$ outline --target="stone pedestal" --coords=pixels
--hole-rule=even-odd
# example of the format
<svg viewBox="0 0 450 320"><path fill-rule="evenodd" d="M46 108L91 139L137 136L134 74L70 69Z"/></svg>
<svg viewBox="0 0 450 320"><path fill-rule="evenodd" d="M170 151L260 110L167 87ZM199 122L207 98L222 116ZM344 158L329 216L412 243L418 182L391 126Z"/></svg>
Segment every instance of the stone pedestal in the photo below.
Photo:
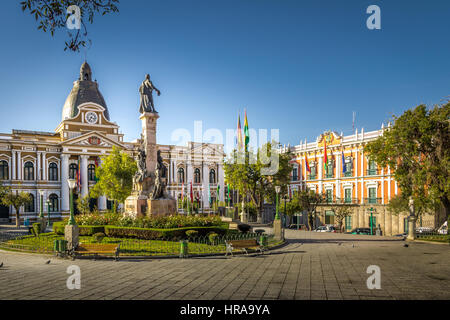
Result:
<svg viewBox="0 0 450 320"><path fill-rule="evenodd" d="M408 234L407 239L410 240L415 240L415 234L416 222L416 218L411 216L410 216L408 220Z"/></svg>
<svg viewBox="0 0 450 320"><path fill-rule="evenodd" d="M273 223L274 237L276 240L280 240L283 239L282 226L282 224L281 219L277 219L279 220L274 220Z"/></svg>
<svg viewBox="0 0 450 320"><path fill-rule="evenodd" d="M147 216L167 215L176 214L177 212L177 207L176 200L172 199L160 199L156 200L147 200Z"/></svg>
<svg viewBox="0 0 450 320"><path fill-rule="evenodd" d="M142 130L143 130L142 134L145 140L146 164L147 170L154 171L157 161L157 155L156 136L157 120L160 116L156 113L144 112L146 113L141 114L140 118L142 122Z"/></svg>
<svg viewBox="0 0 450 320"><path fill-rule="evenodd" d="M43 233L45 232L47 225L47 220L44 216L43 218L39 218L38 221L40 224L41 222L40 228L40 232Z"/></svg>
<svg viewBox="0 0 450 320"><path fill-rule="evenodd" d="M147 211L147 205L148 197L144 195L139 195L135 194L137 195L132 195L128 197L125 201L125 208L124 215L127 216L134 218L145 216Z"/></svg>
<svg viewBox="0 0 450 320"><path fill-rule="evenodd" d="M76 225L66 225L65 228L65 239L68 243L67 244L67 249L70 250L74 249L78 246L79 242L79 227Z"/></svg>

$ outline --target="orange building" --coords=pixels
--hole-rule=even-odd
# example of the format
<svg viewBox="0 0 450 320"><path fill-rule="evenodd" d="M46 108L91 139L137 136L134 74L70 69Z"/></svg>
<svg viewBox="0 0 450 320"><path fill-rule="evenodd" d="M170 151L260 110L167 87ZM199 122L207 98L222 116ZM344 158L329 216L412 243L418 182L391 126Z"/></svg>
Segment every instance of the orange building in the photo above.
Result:
<svg viewBox="0 0 450 320"><path fill-rule="evenodd" d="M364 145L382 135L385 129L383 125L380 130L367 132L355 130L353 135L344 136L330 131L324 132L312 143L305 140L295 147L283 147L281 152L291 151L294 155L293 161L294 165L291 177L291 190L312 190L326 196L327 201L317 209L317 219L316 224L335 224L334 213L329 205L349 205L352 209L352 214L345 219L344 225L346 232L358 227L369 228L372 222L374 228L380 226L384 235L393 235L407 232L407 213L396 215L391 214L386 207L392 197L400 193L398 186L389 167L383 168L377 165L374 161L370 160L364 150ZM306 224L306 217L304 213L300 219ZM431 220L432 216L426 216L426 221ZM307 170L306 161L308 161L310 171ZM325 146L327 151L325 157ZM369 209L373 209L371 214Z"/></svg>

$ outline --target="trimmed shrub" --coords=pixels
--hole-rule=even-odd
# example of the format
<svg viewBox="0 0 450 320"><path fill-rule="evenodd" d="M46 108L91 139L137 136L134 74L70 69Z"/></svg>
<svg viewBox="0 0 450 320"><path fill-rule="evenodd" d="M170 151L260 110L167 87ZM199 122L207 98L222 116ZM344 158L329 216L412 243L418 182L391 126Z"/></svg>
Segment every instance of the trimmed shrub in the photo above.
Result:
<svg viewBox="0 0 450 320"><path fill-rule="evenodd" d="M188 238L192 238L198 236L198 231L196 230L187 230L185 233Z"/></svg>
<svg viewBox="0 0 450 320"><path fill-rule="evenodd" d="M186 238L186 231L192 230L198 232L198 236L204 236L211 232L214 232L218 234L225 234L227 231L227 229L220 227L207 227L185 228L164 229L144 228L127 227L105 226L105 233L108 237L129 238L134 238L150 240L161 239L165 239Z"/></svg>
<svg viewBox="0 0 450 320"><path fill-rule="evenodd" d="M32 226L33 229L32 229L35 236L38 236L41 232L41 223L33 223Z"/></svg>
<svg viewBox="0 0 450 320"><path fill-rule="evenodd" d="M250 225L246 224L238 224L238 230L242 232L242 233L246 233L250 231L251 227Z"/></svg>
<svg viewBox="0 0 450 320"><path fill-rule="evenodd" d="M93 236L92 236L94 241L97 242L102 242L103 239L106 235L103 233L102 232L98 233L93 234Z"/></svg>
<svg viewBox="0 0 450 320"><path fill-rule="evenodd" d="M214 245L219 236L217 233L211 232L208 236L208 238L210 242L210 243Z"/></svg>
<svg viewBox="0 0 450 320"><path fill-rule="evenodd" d="M96 226L83 225L79 226L80 231L80 235L87 236L91 236L96 233L105 233L104 226ZM54 222L53 225L53 232L59 235L64 235L65 224L66 226L67 224L67 220L66 222L62 221L64 222Z"/></svg>

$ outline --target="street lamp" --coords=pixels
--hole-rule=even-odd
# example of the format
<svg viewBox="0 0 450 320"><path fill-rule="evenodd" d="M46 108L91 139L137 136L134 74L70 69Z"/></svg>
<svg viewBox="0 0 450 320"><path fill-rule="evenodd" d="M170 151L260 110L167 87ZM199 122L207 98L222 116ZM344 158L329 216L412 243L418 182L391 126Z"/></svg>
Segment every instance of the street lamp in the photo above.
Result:
<svg viewBox="0 0 450 320"><path fill-rule="evenodd" d="M278 207L278 202L279 194L281 190L281 187L279 186L275 186L276 196L276 213L275 220L279 220L280 219Z"/></svg>
<svg viewBox="0 0 450 320"><path fill-rule="evenodd" d="M50 227L51 227L50 218L50 206L51 202L50 199L47 199L46 204L47 204L48 214L48 219L47 226Z"/></svg>
<svg viewBox="0 0 450 320"><path fill-rule="evenodd" d="M40 198L40 213L39 218L44 218L43 201L44 190L39 190Z"/></svg>
<svg viewBox="0 0 450 320"><path fill-rule="evenodd" d="M68 225L76 225L75 219L74 216L73 196L73 189L74 189L76 184L76 180L74 179L68 179L67 181L69 186L70 192L70 217L68 223Z"/></svg>

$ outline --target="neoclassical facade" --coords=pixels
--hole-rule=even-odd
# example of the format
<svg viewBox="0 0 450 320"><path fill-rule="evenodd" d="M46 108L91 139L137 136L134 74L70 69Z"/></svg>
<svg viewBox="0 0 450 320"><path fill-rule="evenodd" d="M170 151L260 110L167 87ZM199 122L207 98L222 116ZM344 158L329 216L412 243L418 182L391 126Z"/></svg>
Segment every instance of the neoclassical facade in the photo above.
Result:
<svg viewBox="0 0 450 320"><path fill-rule="evenodd" d="M386 207L391 198L399 194L400 190L390 167L382 168L372 161L364 151L364 146L378 137L387 129L383 125L380 130L367 132L355 130L354 134L346 136L331 131L325 132L312 142L302 141L299 145L280 148L282 152L291 151L294 156L292 160L293 166L290 185L292 190L312 190L325 196L328 202L318 208L318 220L323 224L335 224L334 214L331 208L331 204L351 205L352 214L347 217L344 224L347 231L357 227L369 227L371 218L370 209L373 208L372 218L374 225L380 226L385 235L399 234L407 231L407 214L394 215L389 212ZM435 225L434 216L426 215L418 222L428 225ZM327 150L327 168L325 171L324 160L325 143ZM309 172L305 165L308 160ZM305 222L305 216L301 218Z"/></svg>
<svg viewBox="0 0 450 320"><path fill-rule="evenodd" d="M31 194L33 202L21 209L21 218L35 219L40 212L41 194L43 198L45 217L49 212L52 219L59 219L69 214L69 187L67 181L71 177L77 180L74 198L87 195L91 187L96 183L95 168L101 164L101 157L108 156L114 145L136 158L140 140L125 142L116 122L111 121L105 100L99 90L97 81L92 81L92 72L90 67L85 61L80 68L80 74L66 100L62 112L62 120L54 132L43 132L23 130L14 130L9 134L0 132L0 179L3 185L10 186L13 191L23 191ZM190 142L185 146L158 145L169 175L168 184L168 192L176 198L181 196L182 184L186 193L192 180L195 195L200 198L205 209L209 208L208 188L210 191L212 200L224 198L216 193L217 185L220 185L220 192L223 192L224 177L223 168L223 145ZM0 221L15 220L14 207L0 206ZM104 195L91 201L91 205L104 212L111 204Z"/></svg>

